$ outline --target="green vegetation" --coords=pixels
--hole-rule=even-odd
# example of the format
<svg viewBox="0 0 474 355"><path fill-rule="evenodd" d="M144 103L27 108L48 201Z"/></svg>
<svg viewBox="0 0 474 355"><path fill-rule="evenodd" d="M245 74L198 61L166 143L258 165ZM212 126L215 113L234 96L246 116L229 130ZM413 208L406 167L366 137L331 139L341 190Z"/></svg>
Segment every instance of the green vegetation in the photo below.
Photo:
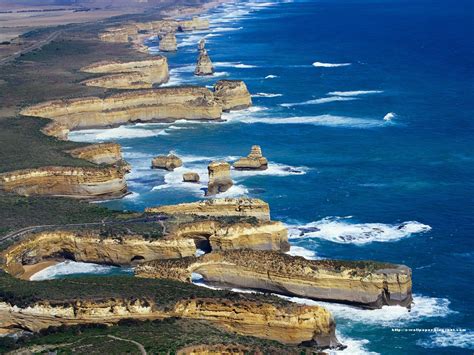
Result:
<svg viewBox="0 0 474 355"><path fill-rule="evenodd" d="M101 276L81 278L52 280L31 282L17 279L0 270L0 300L23 307L39 302L61 303L68 304L78 300L87 300L96 301L114 299L134 300L139 298L152 300L156 302L157 306L164 308L172 306L179 300L195 298L222 298L237 301L252 300L264 302L270 302L283 305L288 303L279 298L265 295L243 295L228 291L220 290L214 290L186 283L171 280L138 278L127 276Z"/></svg>
<svg viewBox="0 0 474 355"><path fill-rule="evenodd" d="M134 341L142 345L148 354L173 354L181 348L204 344L212 345L217 344L238 344L253 350L258 349L264 353L284 354L289 353L299 353L296 347L287 346L277 342L246 336L242 336L224 331L204 321L177 319L172 319L149 321L144 322L128 320L121 321L118 325L110 327L102 325L96 325L65 327L50 329L32 337L22 339L16 343L8 338L3 338L3 346L4 350L25 349L33 346L42 352L55 351L59 354L139 354L138 345L129 341ZM0 353L2 350L2 338L0 338Z"/></svg>

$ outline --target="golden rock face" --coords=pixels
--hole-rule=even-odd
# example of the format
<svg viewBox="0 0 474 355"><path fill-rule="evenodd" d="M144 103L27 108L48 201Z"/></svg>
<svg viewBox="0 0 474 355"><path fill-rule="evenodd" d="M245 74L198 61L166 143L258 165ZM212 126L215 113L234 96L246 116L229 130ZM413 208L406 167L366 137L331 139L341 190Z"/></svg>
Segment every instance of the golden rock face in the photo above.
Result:
<svg viewBox="0 0 474 355"><path fill-rule="evenodd" d="M238 159L233 165L234 168L240 170L266 170L268 167L268 162L266 158L262 154L261 147L257 145L253 145L251 151L247 157Z"/></svg>
<svg viewBox="0 0 474 355"><path fill-rule="evenodd" d="M13 192L24 196L39 195L65 196L79 198L94 198L122 196L126 193L127 189L125 178L126 169L119 167L91 168L79 167L42 167L35 169L26 169L0 174L0 189L9 192Z"/></svg>
<svg viewBox="0 0 474 355"><path fill-rule="evenodd" d="M237 80L219 80L214 86L214 91L215 97L222 107L223 110L226 111L244 109L252 106L251 96L244 82Z"/></svg>
<svg viewBox="0 0 474 355"><path fill-rule="evenodd" d="M373 262L359 262L324 260L308 260L298 257L293 257L279 252L252 250L231 250L211 253L199 258L188 258L184 260L170 261L154 261L142 264L137 271L137 276L176 279L182 281L189 281L193 272L202 275L205 281L237 287L264 290L291 296L298 296L320 300L350 303L369 308L380 308L384 305L398 305L410 307L412 300L411 270L403 265L384 264Z"/></svg>
<svg viewBox="0 0 474 355"><path fill-rule="evenodd" d="M174 169L182 166L182 161L180 158L173 154L167 154L169 155L158 156L152 159L152 168L159 169L164 169L169 171L173 171Z"/></svg>
<svg viewBox="0 0 474 355"><path fill-rule="evenodd" d="M158 85L169 81L169 74L168 65L166 57L158 56L151 59L127 62L111 61L104 61L92 64L80 69L84 72L91 73L109 74L96 78L94 78L83 81L82 84L89 86L95 86L114 89L142 89L151 88L154 84Z"/></svg>
<svg viewBox="0 0 474 355"><path fill-rule="evenodd" d="M249 300L243 300L237 303L225 299L215 298L197 298L178 301L171 309L164 310L157 306L153 300L146 299L128 300L113 299L105 300L82 300L61 304L56 301L54 305L44 302L22 308L0 301L0 328L20 327L34 332L53 326L93 323L112 324L122 319L140 319L144 320L159 319L174 317L186 319L196 319L208 321L225 330L240 334L275 340L290 344L299 344L304 341L314 341L321 347L337 346L339 344L335 336L335 326L331 314L323 307L294 305L277 305Z"/></svg>
<svg viewBox="0 0 474 355"><path fill-rule="evenodd" d="M42 131L50 134L60 133L64 137L64 130L83 129L87 128L112 126L139 121L156 121L184 119L193 120L215 120L220 119L222 110L219 104L215 101L213 93L205 87L175 87L133 91L109 96L103 99L98 97L91 97L63 100L56 100L42 103L22 110L22 115L47 118L54 120Z"/></svg>
<svg viewBox="0 0 474 355"><path fill-rule="evenodd" d="M221 161L214 161L209 164L208 168L209 180L208 185L208 189L206 193L207 196L212 196L221 193L225 192L231 188L233 184L230 174L230 166L227 162Z"/></svg>
<svg viewBox="0 0 474 355"><path fill-rule="evenodd" d="M174 32L168 32L160 37L159 48L160 51L165 52L173 52L177 51L177 43L176 36Z"/></svg>
<svg viewBox="0 0 474 355"><path fill-rule="evenodd" d="M92 162L96 164L114 164L122 161L122 157L121 148L119 144L115 143L101 143L99 144L94 144L79 148L68 151L68 153L77 158L86 160Z"/></svg>
<svg viewBox="0 0 474 355"><path fill-rule="evenodd" d="M268 203L264 202L263 200L251 198L216 198L212 199L189 203L185 203L173 205L153 207L146 208L145 212L154 213L163 213L173 215L187 214L192 215L216 217L234 216L243 217L254 217L261 220L270 220L270 209Z"/></svg>

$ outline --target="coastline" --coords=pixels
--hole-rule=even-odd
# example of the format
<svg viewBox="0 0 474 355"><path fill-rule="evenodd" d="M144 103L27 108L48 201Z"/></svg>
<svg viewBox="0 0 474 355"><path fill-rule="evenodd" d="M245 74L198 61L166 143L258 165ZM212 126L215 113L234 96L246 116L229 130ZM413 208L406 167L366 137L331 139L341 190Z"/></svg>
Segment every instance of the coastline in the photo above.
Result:
<svg viewBox="0 0 474 355"><path fill-rule="evenodd" d="M58 264L63 261L61 260L46 260L48 261L43 261L36 264L28 265L24 265L23 267L25 271L21 276L20 279L23 280L31 281L31 277L43 270L51 266L53 266Z"/></svg>

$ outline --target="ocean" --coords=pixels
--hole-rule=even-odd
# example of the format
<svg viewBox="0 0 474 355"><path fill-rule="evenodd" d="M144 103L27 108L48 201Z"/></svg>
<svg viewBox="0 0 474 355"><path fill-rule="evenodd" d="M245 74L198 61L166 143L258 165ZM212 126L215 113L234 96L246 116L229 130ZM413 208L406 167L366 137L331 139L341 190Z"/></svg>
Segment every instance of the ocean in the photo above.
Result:
<svg viewBox="0 0 474 355"><path fill-rule="evenodd" d="M473 3L468 0L449 1L431 0L317 0L311 1L231 2L204 14L211 20L211 30L178 35L179 51L168 55L172 79L167 85L212 85L219 79L243 79L253 95L253 108L224 114L225 123L208 123L138 124L110 129L73 132L70 139L89 142L116 141L122 145L125 159L134 167L128 178L130 195L122 199L102 203L110 208L140 211L149 206L193 201L204 198L207 163L217 159L231 161L248 154L252 145L259 144L270 163L268 170L256 172L232 172L235 186L223 196L250 196L270 202L272 218L286 223L290 230L291 254L314 258L369 259L406 264L413 269L414 304L411 313L400 307L388 307L372 311L321 302L334 313L340 340L349 347L342 353L419 354L469 354L474 348L473 304L474 166L474 48ZM199 78L192 76L197 55L197 41L206 38L208 51L217 71L213 77ZM184 166L171 173L149 169L152 157L171 151L183 158ZM184 184L180 180L184 171L197 171L203 179L202 185ZM158 54L156 38L147 42L151 54Z"/></svg>

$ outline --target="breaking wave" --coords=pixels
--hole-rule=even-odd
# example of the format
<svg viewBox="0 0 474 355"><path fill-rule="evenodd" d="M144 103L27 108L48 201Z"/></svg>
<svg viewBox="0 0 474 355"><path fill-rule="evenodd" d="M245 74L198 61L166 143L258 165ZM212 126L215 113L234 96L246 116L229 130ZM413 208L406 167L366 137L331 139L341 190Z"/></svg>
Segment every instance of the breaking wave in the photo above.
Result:
<svg viewBox="0 0 474 355"><path fill-rule="evenodd" d="M393 242L413 235L430 231L432 227L415 221L410 221L397 224L369 223L352 223L349 221L350 217L329 217L318 221L309 223L301 226L289 226L289 238L293 239L306 238L318 238L341 244L350 244L361 245L374 242Z"/></svg>
<svg viewBox="0 0 474 355"><path fill-rule="evenodd" d="M318 62L314 62L312 65L315 67L323 67L327 68L340 67L350 66L352 64L350 63L328 63Z"/></svg>
<svg viewBox="0 0 474 355"><path fill-rule="evenodd" d="M286 103L280 104L280 106L285 107L290 107L308 105L317 104L321 104L340 101L348 101L357 100L357 98L349 97L344 97L335 96L331 97L328 97L310 100L298 103Z"/></svg>
<svg viewBox="0 0 474 355"><path fill-rule="evenodd" d="M283 96L283 94L271 93L258 93L250 95L253 97L257 97L268 98L279 97Z"/></svg>
<svg viewBox="0 0 474 355"><path fill-rule="evenodd" d="M101 265L91 263L77 262L68 260L46 268L33 275L29 280L35 281L56 279L67 275L84 274L104 275L112 272L121 270L121 267ZM124 272L131 273L131 269L124 269Z"/></svg>
<svg viewBox="0 0 474 355"><path fill-rule="evenodd" d="M115 128L101 129L90 129L70 132L68 138L73 141L88 142L97 142L110 141L116 139L122 139L143 138L161 135L167 135L168 133L163 129L147 129L139 128L136 126L120 126Z"/></svg>
<svg viewBox="0 0 474 355"><path fill-rule="evenodd" d="M474 332L466 330L464 331L455 332L453 331L442 331L432 335L428 339L418 340L416 344L425 348L438 348L453 347L474 350Z"/></svg>
<svg viewBox="0 0 474 355"><path fill-rule="evenodd" d="M348 97L358 96L363 95L376 94L383 93L383 91L381 90L361 90L357 91L335 91L327 93L327 95L331 96Z"/></svg>
<svg viewBox="0 0 474 355"><path fill-rule="evenodd" d="M277 77L279 76L275 75L270 74L272 75L268 75L264 78L266 79L270 79L279 78Z"/></svg>
<svg viewBox="0 0 474 355"><path fill-rule="evenodd" d="M227 67L243 69L257 68L257 66L253 65L246 64L238 62L217 62L213 63L215 67Z"/></svg>
<svg viewBox="0 0 474 355"><path fill-rule="evenodd" d="M315 260L317 259L316 254L315 252L300 246L292 246L294 245L290 246L290 249L286 254L293 256L300 256L306 259L311 260Z"/></svg>

